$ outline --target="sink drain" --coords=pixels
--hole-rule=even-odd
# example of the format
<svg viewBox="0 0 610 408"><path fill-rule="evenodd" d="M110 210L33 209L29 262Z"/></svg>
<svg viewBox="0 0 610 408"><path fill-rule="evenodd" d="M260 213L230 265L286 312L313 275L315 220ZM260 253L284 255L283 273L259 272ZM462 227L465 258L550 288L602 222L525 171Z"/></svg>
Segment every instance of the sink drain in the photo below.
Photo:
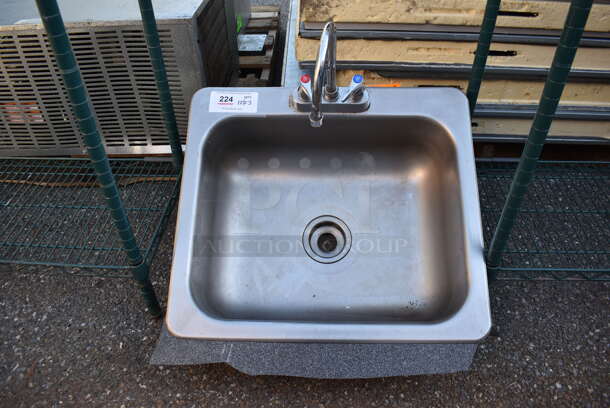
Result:
<svg viewBox="0 0 610 408"><path fill-rule="evenodd" d="M322 263L333 263L338 261L347 255L351 247L351 233L345 223L337 217L327 215L318 217L308 223L303 234L303 243L305 250L310 257L315 260Z"/></svg>

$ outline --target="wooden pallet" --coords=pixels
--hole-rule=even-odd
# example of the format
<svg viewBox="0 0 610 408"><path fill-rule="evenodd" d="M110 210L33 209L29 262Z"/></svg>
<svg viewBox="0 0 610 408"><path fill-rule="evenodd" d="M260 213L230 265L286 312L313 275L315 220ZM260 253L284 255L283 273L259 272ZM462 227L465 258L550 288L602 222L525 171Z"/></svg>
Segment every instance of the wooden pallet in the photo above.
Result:
<svg viewBox="0 0 610 408"><path fill-rule="evenodd" d="M263 51L259 54L253 55L247 52L239 52L240 76L238 80L237 86L246 87L261 87L270 86L272 81L273 65L279 44L277 42L278 36L279 14L279 7L275 6L260 6L252 8L250 20L244 31L244 34L266 34Z"/></svg>

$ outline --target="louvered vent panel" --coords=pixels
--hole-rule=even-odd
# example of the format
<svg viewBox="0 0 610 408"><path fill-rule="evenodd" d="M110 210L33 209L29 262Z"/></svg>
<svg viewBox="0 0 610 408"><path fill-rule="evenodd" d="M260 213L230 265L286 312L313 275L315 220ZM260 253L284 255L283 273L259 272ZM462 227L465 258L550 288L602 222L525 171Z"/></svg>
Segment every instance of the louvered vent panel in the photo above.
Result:
<svg viewBox="0 0 610 408"><path fill-rule="evenodd" d="M139 27L98 27L70 30L70 38L85 82L95 110L100 128L107 147L125 148L143 146L168 145L167 139L158 98L158 94L143 32ZM29 150L51 149L72 151L84 148L73 116L61 76L44 32L32 31L8 31L0 33L0 150L21 150L25 156ZM160 28L159 33L164 54L179 130L184 142L186 136L187 110L176 57L173 28Z"/></svg>

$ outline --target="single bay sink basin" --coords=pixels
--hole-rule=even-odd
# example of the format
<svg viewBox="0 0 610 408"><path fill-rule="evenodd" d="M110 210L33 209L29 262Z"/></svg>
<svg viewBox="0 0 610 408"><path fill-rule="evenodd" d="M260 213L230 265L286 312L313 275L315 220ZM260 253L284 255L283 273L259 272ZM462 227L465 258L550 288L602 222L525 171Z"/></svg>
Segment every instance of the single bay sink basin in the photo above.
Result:
<svg viewBox="0 0 610 408"><path fill-rule="evenodd" d="M354 114L326 114L322 128L311 128L306 113L295 113L288 105L290 90L283 88L210 88L199 91L192 100L167 315L167 326L175 336L192 338L264 341L429 342L473 342L485 337L491 324L475 168L467 103L462 93L452 89L369 89L371 105L367 112ZM223 97L250 101L233 111L223 111Z"/></svg>

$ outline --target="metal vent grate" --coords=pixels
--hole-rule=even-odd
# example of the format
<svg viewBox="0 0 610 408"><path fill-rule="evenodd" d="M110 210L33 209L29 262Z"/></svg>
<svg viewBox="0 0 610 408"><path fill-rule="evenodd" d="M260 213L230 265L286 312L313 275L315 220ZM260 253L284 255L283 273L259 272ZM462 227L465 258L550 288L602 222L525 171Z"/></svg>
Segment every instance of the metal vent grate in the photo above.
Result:
<svg viewBox="0 0 610 408"><path fill-rule="evenodd" d="M108 148L131 148L141 146L167 145L167 139L158 98L158 94L142 28L136 26L93 26L86 28L70 29L70 39L97 116L102 136ZM20 155L52 149L59 151L84 150L61 77L43 30L15 30L0 32L0 151L19 150ZM159 27L159 34L165 58L167 73L174 104L180 135L185 141L187 122L187 104L183 90L175 49L181 45L174 43L174 27Z"/></svg>

